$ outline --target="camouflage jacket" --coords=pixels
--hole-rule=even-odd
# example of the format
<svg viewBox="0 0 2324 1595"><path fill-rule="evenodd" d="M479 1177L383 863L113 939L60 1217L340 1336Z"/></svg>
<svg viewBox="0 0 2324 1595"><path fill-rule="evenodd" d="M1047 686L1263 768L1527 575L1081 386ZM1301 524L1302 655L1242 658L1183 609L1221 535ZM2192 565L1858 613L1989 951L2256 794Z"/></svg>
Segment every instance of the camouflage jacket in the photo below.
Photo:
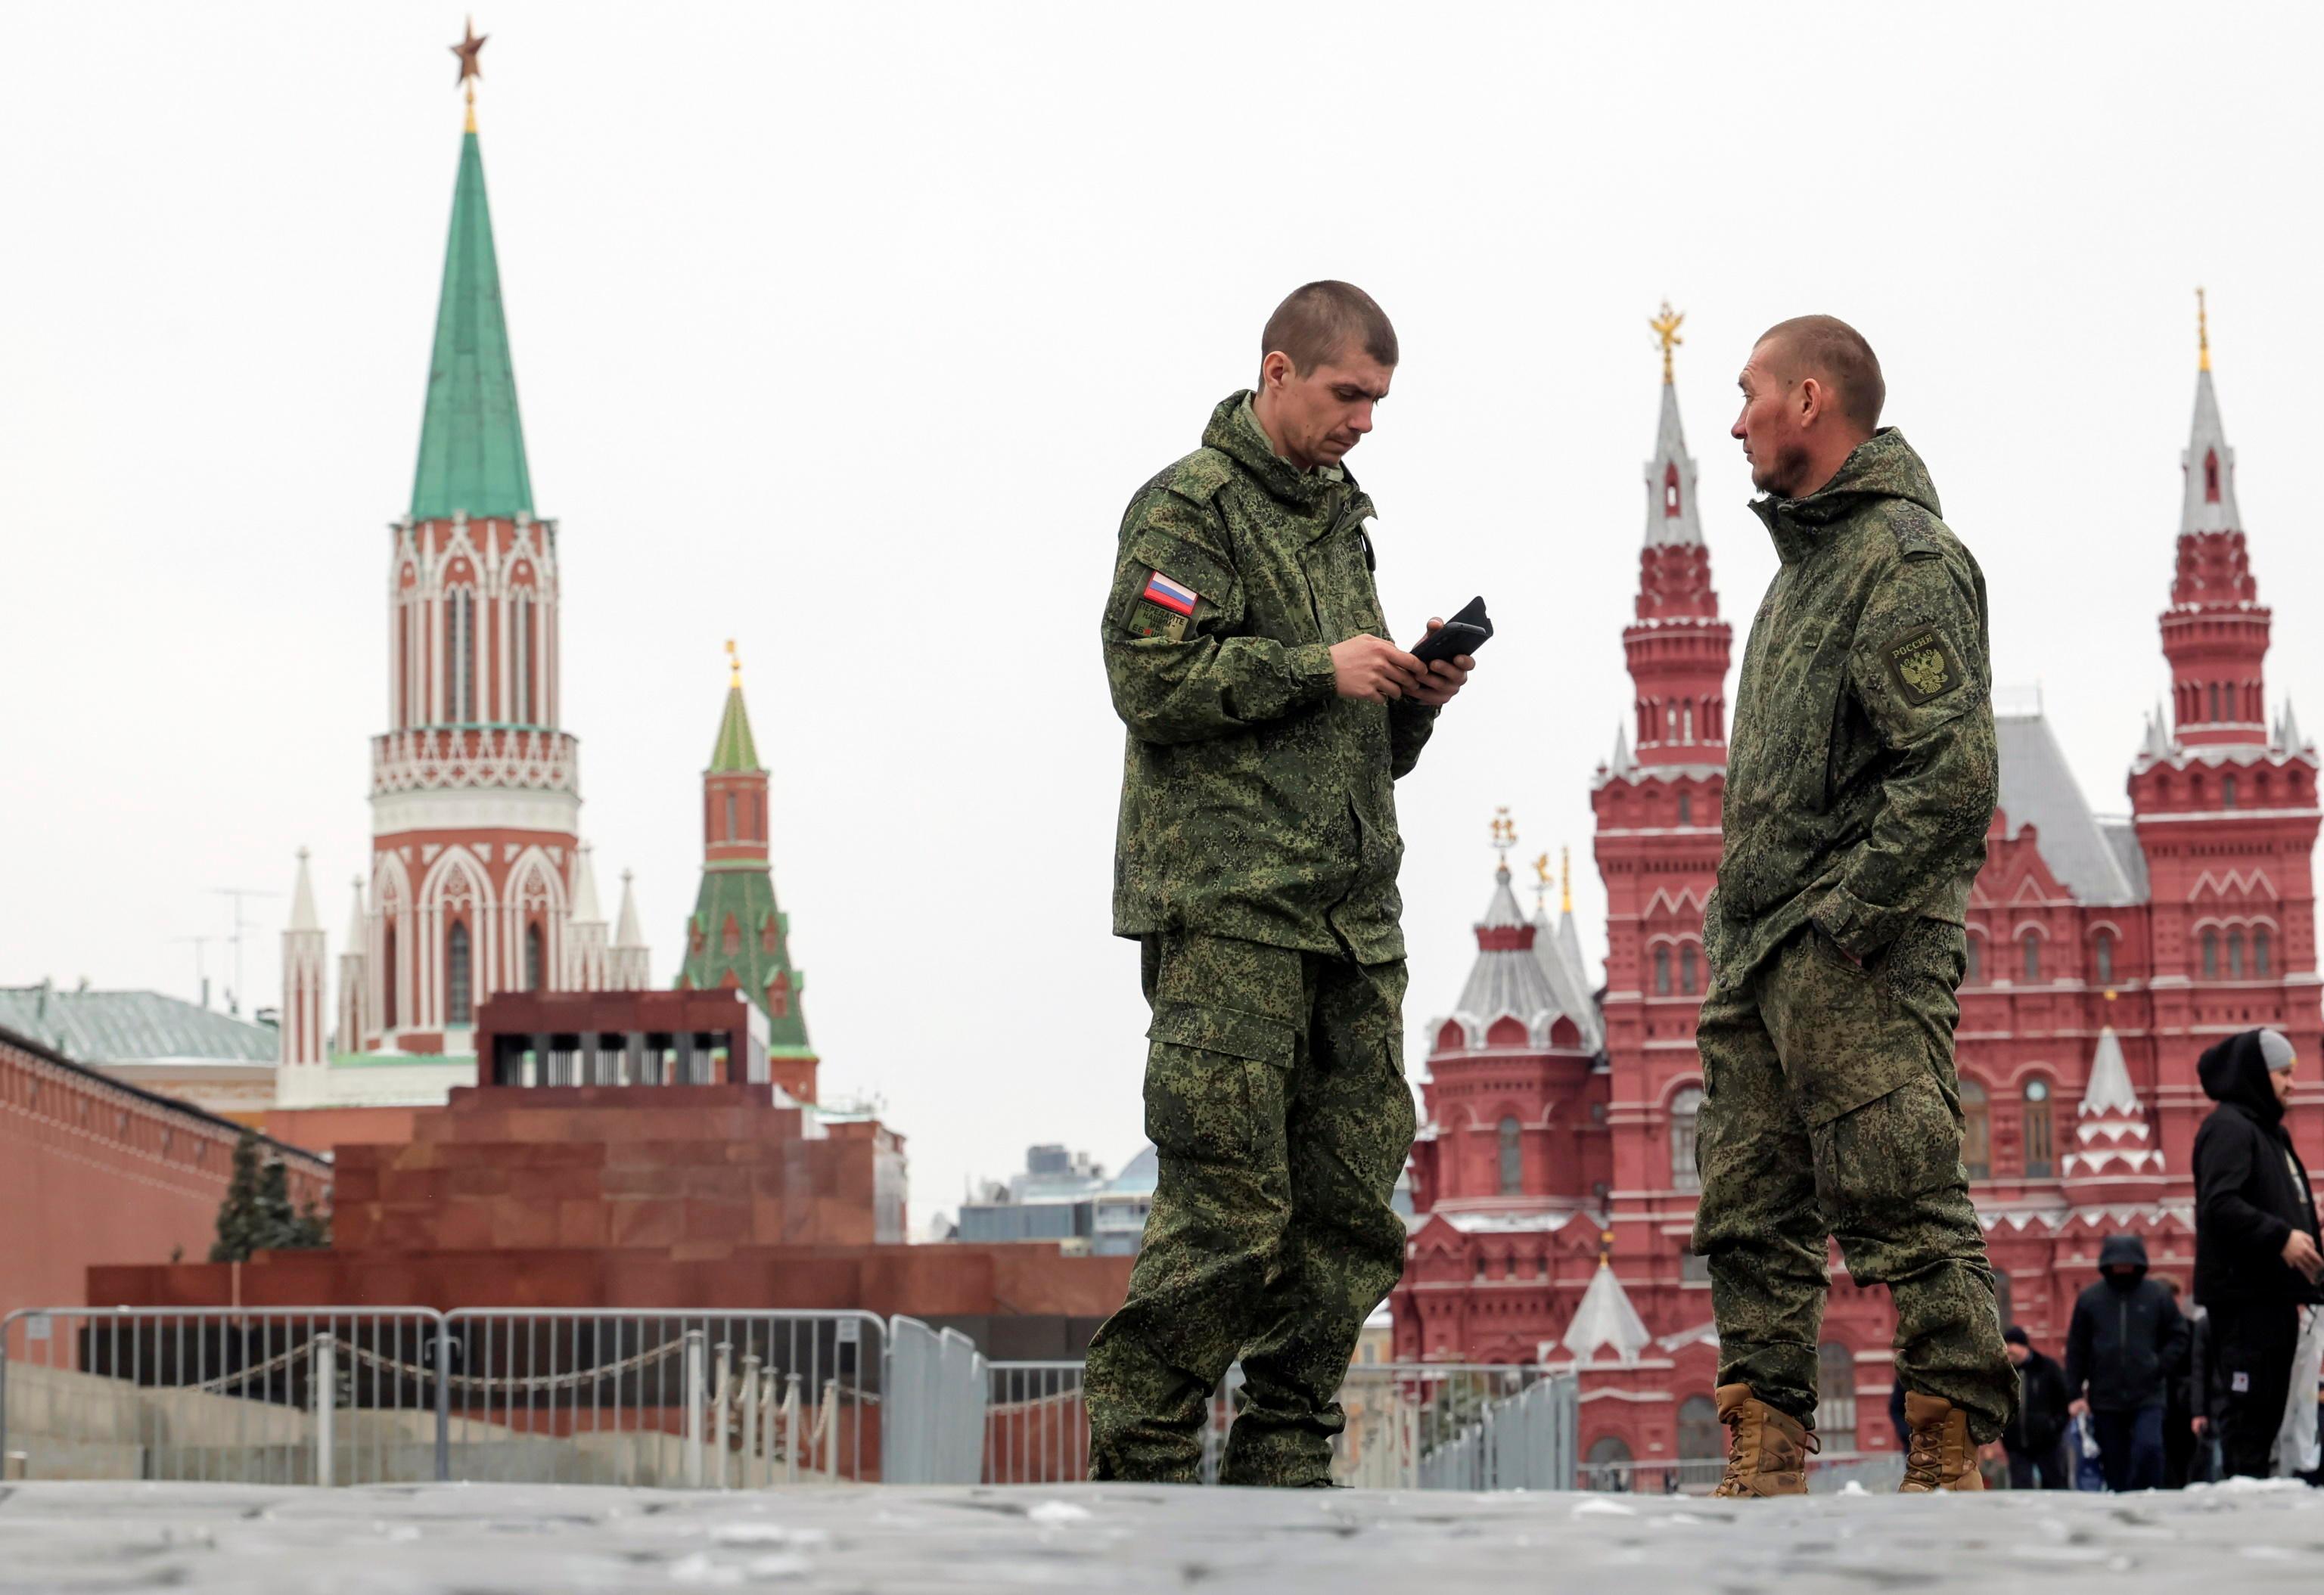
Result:
<svg viewBox="0 0 2324 1595"><path fill-rule="evenodd" d="M1917 916L1960 924L1997 796L1997 756L1991 707L1986 588L1978 563L1939 518L1938 499L1922 460L1893 428L1861 444L1824 486L1804 499L1755 502L1783 563L1754 620L1742 666L1729 745L1719 885L1706 916L1708 952L1723 974L1742 979L1801 925L1811 921L1853 956L1871 960Z"/></svg>
<svg viewBox="0 0 2324 1595"><path fill-rule="evenodd" d="M1354 482L1301 472L1277 456L1239 392L1214 410L1199 447L1139 489L1125 512L1101 633L1112 703L1128 730L1115 863L1113 929L1125 937L1182 928L1377 963L1403 956L1393 780L1413 768L1435 715L1418 704L1387 705L1338 697L1329 647L1360 632L1388 638L1371 575L1370 502Z"/></svg>

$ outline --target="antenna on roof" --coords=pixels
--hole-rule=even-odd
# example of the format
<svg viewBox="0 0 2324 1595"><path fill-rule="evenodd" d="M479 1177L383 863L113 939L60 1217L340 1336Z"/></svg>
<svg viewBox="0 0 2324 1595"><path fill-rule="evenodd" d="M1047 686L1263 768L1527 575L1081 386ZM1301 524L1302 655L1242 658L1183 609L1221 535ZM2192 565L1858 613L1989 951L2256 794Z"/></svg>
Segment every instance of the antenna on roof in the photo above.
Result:
<svg viewBox="0 0 2324 1595"><path fill-rule="evenodd" d="M238 1016L239 995L243 989L242 949L244 932L256 923L245 920L243 912L244 899L253 898L275 898L282 894L252 889L211 889L213 895L225 895L234 899L231 938L233 943L235 951L235 982L228 994L228 1011Z"/></svg>
<svg viewBox="0 0 2324 1595"><path fill-rule="evenodd" d="M173 944L192 944L196 949L198 983L202 1009L208 1010L210 998L209 981L206 967L206 947L213 942L226 939L215 936L189 936L171 938Z"/></svg>

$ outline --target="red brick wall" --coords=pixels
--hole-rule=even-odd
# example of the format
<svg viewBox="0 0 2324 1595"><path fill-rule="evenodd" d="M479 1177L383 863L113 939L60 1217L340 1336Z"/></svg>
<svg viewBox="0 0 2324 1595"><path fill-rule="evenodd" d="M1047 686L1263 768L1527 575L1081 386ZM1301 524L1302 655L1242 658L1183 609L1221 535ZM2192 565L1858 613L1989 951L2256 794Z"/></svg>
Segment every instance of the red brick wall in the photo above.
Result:
<svg viewBox="0 0 2324 1595"><path fill-rule="evenodd" d="M189 1258L205 1258L215 1238L215 1220L230 1175L238 1127L222 1119L115 1083L21 1038L0 1032L0 1314L21 1306L84 1305L87 1273L96 1264L165 1263L176 1248ZM300 1204L326 1194L329 1166L312 1154L291 1148L286 1156L293 1200Z"/></svg>

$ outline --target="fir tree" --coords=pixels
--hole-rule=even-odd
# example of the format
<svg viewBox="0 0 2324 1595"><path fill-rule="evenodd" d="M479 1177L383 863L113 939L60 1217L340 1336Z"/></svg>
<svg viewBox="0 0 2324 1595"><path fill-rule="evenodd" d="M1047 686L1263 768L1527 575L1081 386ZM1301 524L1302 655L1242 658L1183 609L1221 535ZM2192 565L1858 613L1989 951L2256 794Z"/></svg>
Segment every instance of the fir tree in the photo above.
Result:
<svg viewBox="0 0 2324 1595"><path fill-rule="evenodd" d="M254 1248L262 1243L261 1182L258 1138L253 1130L244 1129L235 1148L229 1185L218 1212L217 1223L217 1239L210 1252L211 1262L237 1262L246 1260Z"/></svg>
<svg viewBox="0 0 2324 1595"><path fill-rule="evenodd" d="M288 1191L286 1165L278 1157L269 1160L263 1168L259 1190L260 1220L257 1238L254 1242L254 1249L287 1249L300 1245L299 1221Z"/></svg>

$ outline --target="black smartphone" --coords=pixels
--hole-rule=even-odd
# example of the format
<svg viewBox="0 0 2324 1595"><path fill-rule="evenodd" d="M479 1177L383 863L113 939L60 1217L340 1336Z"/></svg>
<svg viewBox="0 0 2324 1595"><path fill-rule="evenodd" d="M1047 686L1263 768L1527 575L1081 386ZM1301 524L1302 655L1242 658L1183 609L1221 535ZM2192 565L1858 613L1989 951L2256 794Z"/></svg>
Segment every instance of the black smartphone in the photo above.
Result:
<svg viewBox="0 0 2324 1595"><path fill-rule="evenodd" d="M1447 622L1410 650L1413 656L1425 663L1451 659L1459 655L1473 656L1492 633L1489 629L1456 620Z"/></svg>
<svg viewBox="0 0 2324 1595"><path fill-rule="evenodd" d="M1425 664L1462 655L1473 656L1493 634L1493 626L1487 613L1481 595L1448 619L1442 627L1427 635L1409 651Z"/></svg>

